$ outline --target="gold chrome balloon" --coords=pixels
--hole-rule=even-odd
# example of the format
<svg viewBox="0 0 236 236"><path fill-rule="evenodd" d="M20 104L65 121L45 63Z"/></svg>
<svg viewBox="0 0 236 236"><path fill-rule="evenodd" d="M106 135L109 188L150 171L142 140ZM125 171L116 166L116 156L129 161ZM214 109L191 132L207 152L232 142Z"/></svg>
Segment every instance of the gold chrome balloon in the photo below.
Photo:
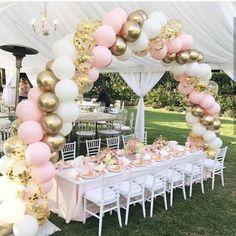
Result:
<svg viewBox="0 0 236 236"><path fill-rule="evenodd" d="M52 67L52 66L54 62L54 60L51 60L47 62L45 69L48 71L49 71L53 72Z"/></svg>
<svg viewBox="0 0 236 236"><path fill-rule="evenodd" d="M197 62L202 62L204 59L204 57L202 53L200 52L199 51L198 56Z"/></svg>
<svg viewBox="0 0 236 236"><path fill-rule="evenodd" d="M142 15L143 19L146 20L148 19L148 15L147 14L144 10L140 9L138 10L137 10L133 13L137 13L141 15Z"/></svg>
<svg viewBox="0 0 236 236"><path fill-rule="evenodd" d="M193 50L188 50L189 56L189 62L193 62L198 60L199 53L195 50L191 49Z"/></svg>
<svg viewBox="0 0 236 236"><path fill-rule="evenodd" d="M133 21L140 25L142 27L143 24L145 19L144 19L143 15L135 11L136 12L131 12L133 13L129 14L128 19L128 21Z"/></svg>
<svg viewBox="0 0 236 236"><path fill-rule="evenodd" d="M49 146L52 152L56 152L60 150L64 147L66 140L64 136L60 133L57 134L53 135L51 135L45 134L42 140L44 142Z"/></svg>
<svg viewBox="0 0 236 236"><path fill-rule="evenodd" d="M47 112L45 113L53 112L57 107L59 103L59 101L56 95L52 93L48 92L41 94L38 99L38 103L42 111Z"/></svg>
<svg viewBox="0 0 236 236"><path fill-rule="evenodd" d="M214 130L219 130L221 126L221 121L219 119L215 119L213 122L212 127L213 125Z"/></svg>
<svg viewBox="0 0 236 236"><path fill-rule="evenodd" d="M203 115L204 113L204 109L199 105L195 105L193 106L191 111L193 115L199 117Z"/></svg>
<svg viewBox="0 0 236 236"><path fill-rule="evenodd" d="M175 53L169 54L171 53L167 53L166 57L162 60L164 61L162 62L169 63L173 62L176 58L176 54Z"/></svg>
<svg viewBox="0 0 236 236"><path fill-rule="evenodd" d="M0 235L3 236L11 235L11 234L13 231L13 224L9 224L1 222L0 223Z"/></svg>
<svg viewBox="0 0 236 236"><path fill-rule="evenodd" d="M3 151L7 156L12 157L19 159L24 159L25 157L25 151L27 147L27 145L21 141L18 137L19 136L14 136L9 138L4 142L3 147Z"/></svg>
<svg viewBox="0 0 236 236"><path fill-rule="evenodd" d="M114 44L109 48L113 55L118 56L122 55L126 50L127 49L127 45L125 41L122 37L118 36L116 36L116 40Z"/></svg>
<svg viewBox="0 0 236 236"><path fill-rule="evenodd" d="M183 106L188 107L192 107L194 104L190 101L188 97L183 97L183 98L182 102Z"/></svg>
<svg viewBox="0 0 236 236"><path fill-rule="evenodd" d="M48 70L44 71L43 71L38 74L37 79L37 84L40 89L46 92L53 92L55 87L55 86L59 80L56 77L51 71L46 71Z"/></svg>
<svg viewBox="0 0 236 236"><path fill-rule="evenodd" d="M133 41L137 40L141 33L141 29L139 25L136 23L132 21L128 21L124 23L120 32L120 34L126 41L131 42L135 42Z"/></svg>
<svg viewBox="0 0 236 236"><path fill-rule="evenodd" d="M59 153L58 152L54 152L51 154L50 161L53 163L55 163L59 161Z"/></svg>
<svg viewBox="0 0 236 236"><path fill-rule="evenodd" d="M59 132L62 127L63 123L62 119L56 114L54 113L51 113L47 114L42 118L41 123L43 128L46 132L48 134L55 134Z"/></svg>
<svg viewBox="0 0 236 236"><path fill-rule="evenodd" d="M200 118L201 125L202 124L206 126L210 126L213 125L214 119L214 117L210 115L206 114L204 115Z"/></svg>
<svg viewBox="0 0 236 236"><path fill-rule="evenodd" d="M208 158L213 159L215 158L216 154L216 150L213 149L209 147L207 149L207 154Z"/></svg>
<svg viewBox="0 0 236 236"><path fill-rule="evenodd" d="M189 62L189 55L188 51L181 51L183 52L178 52L176 55L176 62L179 64L184 64Z"/></svg>

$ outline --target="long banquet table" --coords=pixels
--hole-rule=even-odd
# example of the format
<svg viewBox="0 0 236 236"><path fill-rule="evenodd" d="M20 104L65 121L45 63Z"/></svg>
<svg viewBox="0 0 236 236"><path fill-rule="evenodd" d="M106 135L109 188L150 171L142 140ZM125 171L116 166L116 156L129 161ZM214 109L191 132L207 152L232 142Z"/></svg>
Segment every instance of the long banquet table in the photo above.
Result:
<svg viewBox="0 0 236 236"><path fill-rule="evenodd" d="M73 177L73 175L82 171L84 167L80 166L81 167L67 168L69 169L57 170L54 180L53 188L48 195L50 201L51 211L57 214L61 217L65 219L66 223L68 223L72 220L77 221L83 221L83 195L85 192L87 190L101 186L101 181L102 177L101 176L97 178L91 179L83 179L81 178L77 179ZM129 172L130 171L140 168L147 168L145 167L135 167L129 168L123 171L123 180L128 180ZM112 173L110 172L105 175L113 175L118 173ZM157 163L163 163L166 161L161 161ZM158 162L153 162L149 165L156 163ZM184 156L191 155L189 154L185 154ZM193 153L200 153L198 151Z"/></svg>

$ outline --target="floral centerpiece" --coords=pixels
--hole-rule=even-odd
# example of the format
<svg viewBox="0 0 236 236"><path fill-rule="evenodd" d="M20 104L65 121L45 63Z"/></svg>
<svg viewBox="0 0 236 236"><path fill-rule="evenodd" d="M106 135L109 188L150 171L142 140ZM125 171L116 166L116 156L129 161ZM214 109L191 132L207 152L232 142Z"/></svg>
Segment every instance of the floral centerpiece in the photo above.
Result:
<svg viewBox="0 0 236 236"><path fill-rule="evenodd" d="M151 146L151 150L154 151L158 149L160 150L167 146L168 144L168 143L167 139L163 138L161 134L160 137L154 141L152 145Z"/></svg>
<svg viewBox="0 0 236 236"><path fill-rule="evenodd" d="M145 147L143 143L142 143L140 139L135 138L130 140L129 140L125 147L125 154L129 156L131 156L137 154L142 154L144 151Z"/></svg>
<svg viewBox="0 0 236 236"><path fill-rule="evenodd" d="M117 163L117 156L115 152L115 151L112 150L108 148L103 148L105 149L102 149L99 156L98 157L98 163L104 163L106 165L115 165L113 164Z"/></svg>

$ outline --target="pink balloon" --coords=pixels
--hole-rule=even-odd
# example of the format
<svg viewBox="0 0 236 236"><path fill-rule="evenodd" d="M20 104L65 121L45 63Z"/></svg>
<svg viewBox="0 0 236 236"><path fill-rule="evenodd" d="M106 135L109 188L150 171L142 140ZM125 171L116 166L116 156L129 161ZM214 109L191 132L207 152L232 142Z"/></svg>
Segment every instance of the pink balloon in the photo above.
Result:
<svg viewBox="0 0 236 236"><path fill-rule="evenodd" d="M19 103L16 108L16 114L21 121L33 120L34 121L39 121L41 120L43 116L43 112L40 109L35 101L30 100L26 99L28 100L24 100Z"/></svg>
<svg viewBox="0 0 236 236"><path fill-rule="evenodd" d="M43 135L43 130L40 124L41 123L39 123L35 121L23 121L25 122L21 123L18 129L18 135L21 140L26 143L29 144L40 141L42 139Z"/></svg>
<svg viewBox="0 0 236 236"><path fill-rule="evenodd" d="M93 65L98 68L102 67L106 67L107 66L111 63L112 57L112 55L109 49L103 46L96 46L96 48L95 46L93 50L94 58L95 58L94 61Z"/></svg>
<svg viewBox="0 0 236 236"><path fill-rule="evenodd" d="M188 95L190 92L191 94L191 92L193 89L194 88L190 86L186 87L184 86L180 83L179 82L178 89L179 93L181 93L183 95Z"/></svg>
<svg viewBox="0 0 236 236"><path fill-rule="evenodd" d="M96 41L96 44L100 46L103 46L108 48L112 46L115 43L116 39L116 34L114 30L111 26L107 25L103 25L99 27L98 27L94 33L94 35L93 35Z"/></svg>
<svg viewBox="0 0 236 236"><path fill-rule="evenodd" d="M30 100L34 100L32 101L38 102L38 100L39 96L43 93L42 90L41 91L39 87L34 87L30 89L28 93L28 99Z"/></svg>
<svg viewBox="0 0 236 236"><path fill-rule="evenodd" d="M118 13L114 12L110 12L108 13L107 13L103 16L102 21L102 25L108 25L113 28L116 34L118 34L122 27L122 22L123 24L122 18Z"/></svg>
<svg viewBox="0 0 236 236"><path fill-rule="evenodd" d="M207 113L211 115L215 115L219 113L221 109L220 105L218 104L220 103L215 102L213 106L206 110Z"/></svg>
<svg viewBox="0 0 236 236"><path fill-rule="evenodd" d="M50 148L49 147L46 143L42 142L37 142L29 145L26 150L25 157L27 161L31 164L35 166L40 166L44 164L49 161L51 154Z"/></svg>
<svg viewBox="0 0 236 236"><path fill-rule="evenodd" d="M203 99L200 104L203 108L208 109L209 109L215 104L215 100L213 96L209 94L205 94L203 98Z"/></svg>
<svg viewBox="0 0 236 236"><path fill-rule="evenodd" d="M156 48L150 48L149 52L152 57L157 60L162 60L167 54L167 48L165 45L162 49L157 51L157 50L154 49Z"/></svg>
<svg viewBox="0 0 236 236"><path fill-rule="evenodd" d="M97 68L95 67L93 67L88 73L89 77L92 81L96 81L99 77L99 72Z"/></svg>
<svg viewBox="0 0 236 236"><path fill-rule="evenodd" d="M54 165L50 162L46 162L43 166L38 167L34 166L32 166L31 171L31 175L33 179L34 179L41 184L41 183L45 183L52 179L54 177L55 173L55 169Z"/></svg>
<svg viewBox="0 0 236 236"><path fill-rule="evenodd" d="M52 180L49 180L48 182L41 184L41 190L43 194L47 194L52 188L53 184Z"/></svg>
<svg viewBox="0 0 236 236"><path fill-rule="evenodd" d="M199 92L199 91L194 90L190 93L189 97L190 101L195 104L200 104L202 101L204 97L204 93L203 92Z"/></svg>
<svg viewBox="0 0 236 236"><path fill-rule="evenodd" d="M183 75L179 75L181 76L174 77L176 81L180 81L187 78L187 76Z"/></svg>
<svg viewBox="0 0 236 236"><path fill-rule="evenodd" d="M182 49L180 50L185 50L192 49L193 45L193 43L194 41L192 36L187 34L183 34L178 37L181 39L182 43Z"/></svg>
<svg viewBox="0 0 236 236"><path fill-rule="evenodd" d="M117 7L118 8L115 8L110 12L115 13L116 13L120 16L122 20L122 24L126 22L128 17L128 16L125 10L121 8Z"/></svg>
<svg viewBox="0 0 236 236"><path fill-rule="evenodd" d="M182 42L181 38L178 37L170 41L167 45L168 54L169 53L176 53L180 51L182 47Z"/></svg>

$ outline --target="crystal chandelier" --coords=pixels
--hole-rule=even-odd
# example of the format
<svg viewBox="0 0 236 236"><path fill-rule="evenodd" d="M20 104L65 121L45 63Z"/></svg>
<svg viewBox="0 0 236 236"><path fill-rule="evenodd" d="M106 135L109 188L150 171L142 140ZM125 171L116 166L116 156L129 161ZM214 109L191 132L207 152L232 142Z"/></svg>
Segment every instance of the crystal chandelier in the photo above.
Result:
<svg viewBox="0 0 236 236"><path fill-rule="evenodd" d="M34 32L34 33L39 34L43 34L41 35L48 36L52 31L55 34L57 30L58 22L57 18L52 21L52 24L49 22L47 14L47 2L44 2L44 9L42 14L41 23L41 27L40 24L37 24L36 19L32 19L31 22L32 28Z"/></svg>

